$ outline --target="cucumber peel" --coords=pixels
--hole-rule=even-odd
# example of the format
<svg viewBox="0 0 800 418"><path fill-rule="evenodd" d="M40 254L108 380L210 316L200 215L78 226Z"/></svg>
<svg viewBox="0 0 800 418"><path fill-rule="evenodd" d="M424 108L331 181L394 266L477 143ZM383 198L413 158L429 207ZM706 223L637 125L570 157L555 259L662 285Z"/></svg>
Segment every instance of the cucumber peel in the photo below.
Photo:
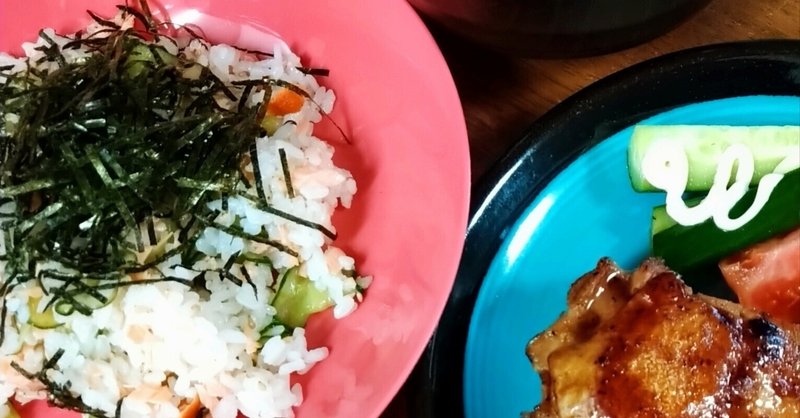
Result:
<svg viewBox="0 0 800 418"><path fill-rule="evenodd" d="M793 125L781 126L714 126L668 125L653 126L639 125L634 128L628 149L628 171L633 189L639 192L650 192L659 191L645 179L642 165L645 156L652 147L665 141L682 146L686 153L689 167L687 191L709 191L713 182L720 156L733 144L743 144L749 149L754 158L755 170L751 185L757 184L763 176L774 171L775 167L788 155L800 154L800 126Z"/></svg>

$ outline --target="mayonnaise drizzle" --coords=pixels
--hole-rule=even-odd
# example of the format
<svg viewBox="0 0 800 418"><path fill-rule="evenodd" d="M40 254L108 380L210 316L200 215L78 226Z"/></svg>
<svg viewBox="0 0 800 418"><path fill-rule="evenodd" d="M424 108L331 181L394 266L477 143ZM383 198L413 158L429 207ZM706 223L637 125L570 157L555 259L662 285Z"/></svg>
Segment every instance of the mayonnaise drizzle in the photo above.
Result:
<svg viewBox="0 0 800 418"><path fill-rule="evenodd" d="M699 224L711 218L719 229L726 231L738 229L754 218L765 205L774 189L786 173L800 166L800 153L789 155L779 163L773 172L763 176L759 182L753 203L742 215L735 219L730 218L730 212L746 193L754 175L754 156L744 144L734 144L727 148L720 156L712 185L706 197L695 207L688 207L682 198L687 186L689 178L688 158L684 149L679 143L665 141L653 145L645 155L642 164L644 177L651 185L666 192L666 210L668 215L681 225L688 226ZM731 184L734 166L736 166L735 179Z"/></svg>

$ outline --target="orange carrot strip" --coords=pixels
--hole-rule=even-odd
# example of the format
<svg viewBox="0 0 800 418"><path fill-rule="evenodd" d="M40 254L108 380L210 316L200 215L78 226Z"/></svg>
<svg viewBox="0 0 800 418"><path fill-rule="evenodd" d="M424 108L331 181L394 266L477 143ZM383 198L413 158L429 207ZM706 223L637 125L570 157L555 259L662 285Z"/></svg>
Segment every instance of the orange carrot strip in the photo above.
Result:
<svg viewBox="0 0 800 418"><path fill-rule="evenodd" d="M267 107L267 113L272 115L281 116L292 113L298 112L302 107L305 101L305 98L299 94L291 90L284 88L278 90L273 92Z"/></svg>

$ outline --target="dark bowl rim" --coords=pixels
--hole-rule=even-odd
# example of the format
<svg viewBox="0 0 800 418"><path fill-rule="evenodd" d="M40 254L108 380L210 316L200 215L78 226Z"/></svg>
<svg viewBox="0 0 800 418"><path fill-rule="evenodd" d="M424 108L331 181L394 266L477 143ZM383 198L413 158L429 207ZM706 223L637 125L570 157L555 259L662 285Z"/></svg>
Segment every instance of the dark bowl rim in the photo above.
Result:
<svg viewBox="0 0 800 418"><path fill-rule="evenodd" d="M800 95L800 40L774 39L713 44L682 50L644 61L605 77L569 97L532 123L519 140L473 187L465 245L454 286L439 324L407 384L409 411L418 418L463 417L463 363L467 332L474 304L484 276L507 232L522 212L555 175L589 149L612 134L640 120L672 108L692 103L729 97L752 95Z"/></svg>

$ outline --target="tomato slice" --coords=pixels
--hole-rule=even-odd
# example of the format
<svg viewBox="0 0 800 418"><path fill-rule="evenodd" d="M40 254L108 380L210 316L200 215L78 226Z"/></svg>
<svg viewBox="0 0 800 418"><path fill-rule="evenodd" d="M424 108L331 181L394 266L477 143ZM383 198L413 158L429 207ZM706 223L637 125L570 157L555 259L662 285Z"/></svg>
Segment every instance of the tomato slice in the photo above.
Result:
<svg viewBox="0 0 800 418"><path fill-rule="evenodd" d="M787 234L762 242L720 261L719 266L726 281L736 294L742 305L767 313L774 318L800 323L800 228Z"/></svg>

